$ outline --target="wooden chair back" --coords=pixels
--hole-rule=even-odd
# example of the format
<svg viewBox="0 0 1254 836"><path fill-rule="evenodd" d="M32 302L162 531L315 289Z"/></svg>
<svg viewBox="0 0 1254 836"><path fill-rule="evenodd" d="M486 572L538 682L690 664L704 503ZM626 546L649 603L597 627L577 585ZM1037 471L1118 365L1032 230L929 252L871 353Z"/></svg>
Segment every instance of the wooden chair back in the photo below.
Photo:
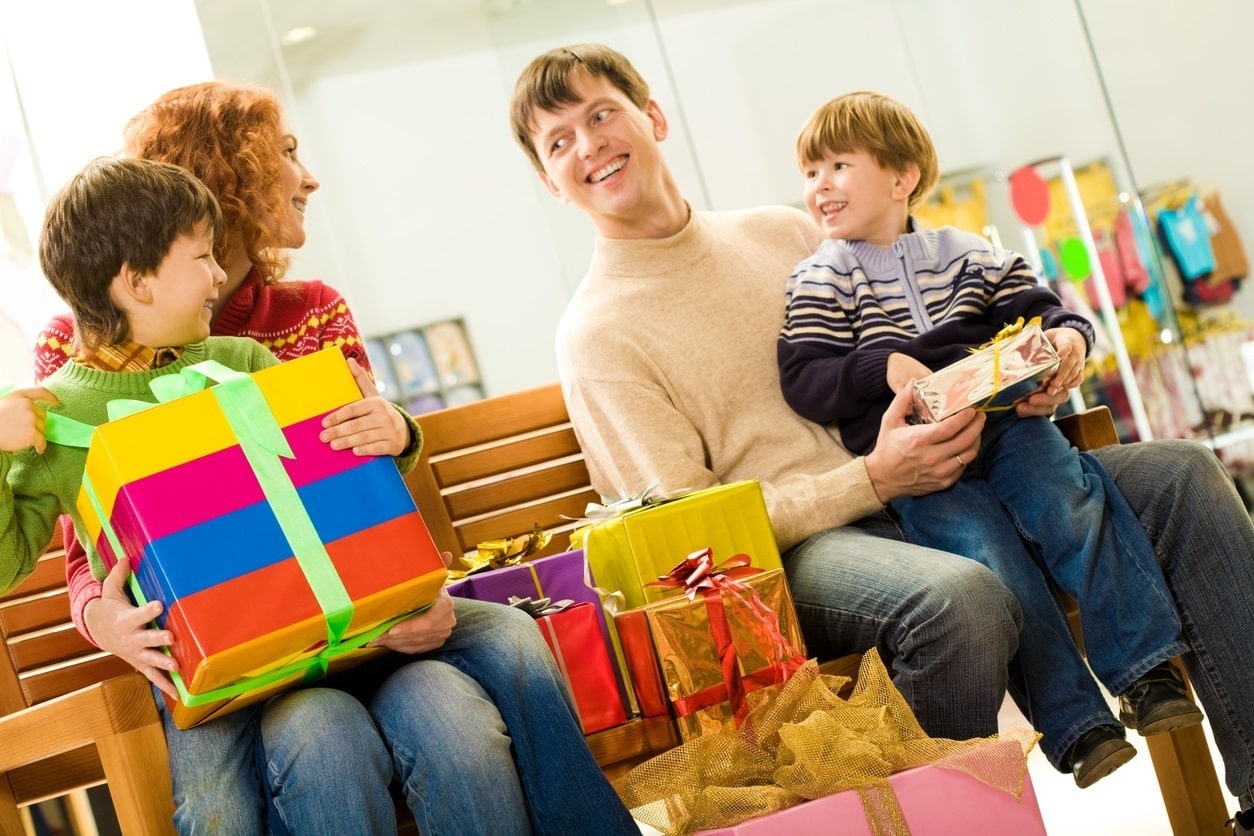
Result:
<svg viewBox="0 0 1254 836"><path fill-rule="evenodd" d="M423 430L423 451L418 465L405 479L438 546L457 557L475 549L482 542L528 534L537 524L554 536L539 557L568 550L569 533L590 502L598 500L567 413L558 383L483 400L419 416L418 421Z"/></svg>
<svg viewBox="0 0 1254 836"><path fill-rule="evenodd" d="M70 619L64 555L59 530L51 545L24 582L0 598L0 741L0 832L12 832L17 808L107 782L119 819L128 833L165 833L173 831L173 808L161 725L147 680L119 659L94 647L80 635Z"/></svg>

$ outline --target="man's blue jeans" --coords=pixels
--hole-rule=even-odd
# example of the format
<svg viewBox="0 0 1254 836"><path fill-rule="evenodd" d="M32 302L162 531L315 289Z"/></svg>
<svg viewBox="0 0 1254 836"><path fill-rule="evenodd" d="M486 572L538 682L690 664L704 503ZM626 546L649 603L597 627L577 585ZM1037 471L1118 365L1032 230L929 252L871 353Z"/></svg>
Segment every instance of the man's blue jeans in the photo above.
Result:
<svg viewBox="0 0 1254 836"><path fill-rule="evenodd" d="M1150 541L1119 491L1107 491L1100 464L1073 449L1053 424L1044 418L1019 419L1011 413L987 421L978 458L951 488L925 496L900 498L892 503L910 540L971 558L989 567L1018 598L1024 619L1017 662L1011 669L1010 692L1028 719L1042 734L1041 748L1054 765L1065 769L1065 755L1080 734L1097 725L1121 727L1110 711L1073 640L1055 591L1060 588L1077 598L1085 628L1086 651L1094 673L1112 694L1119 694L1153 666L1188 650L1180 640L1181 625Z"/></svg>
<svg viewBox="0 0 1254 836"><path fill-rule="evenodd" d="M876 514L851 525L820 532L785 552L784 563L809 651L823 660L876 647L925 730L933 736L961 739L994 734L1007 680L1007 667L1017 648L1019 607L1013 597L986 567L965 558L908 544L899 526L885 514ZM1229 476L1212 452L1195 442L1170 440L1109 446L1093 452L1149 534L1177 607L1189 651L1183 658L1225 763L1226 783L1245 809L1250 809L1254 782L1254 631L1254 526Z"/></svg>
<svg viewBox="0 0 1254 836"><path fill-rule="evenodd" d="M176 822L181 833L263 833L268 823L273 832L297 834L394 834L397 823L388 785L395 775L422 834L636 834L639 830L594 761L551 656L533 620L522 611L460 598L456 603L458 624L441 650L415 658L392 654L340 674L320 686L297 690L182 733L167 724L176 799ZM264 784L257 770L260 741L264 741Z"/></svg>

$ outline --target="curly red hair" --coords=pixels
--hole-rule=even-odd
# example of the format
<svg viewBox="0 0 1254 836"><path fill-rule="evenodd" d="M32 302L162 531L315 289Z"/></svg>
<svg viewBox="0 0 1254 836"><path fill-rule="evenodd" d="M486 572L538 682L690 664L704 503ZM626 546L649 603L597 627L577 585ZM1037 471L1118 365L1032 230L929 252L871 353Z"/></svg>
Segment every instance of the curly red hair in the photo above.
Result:
<svg viewBox="0 0 1254 836"><path fill-rule="evenodd" d="M271 91L258 87L214 81L177 88L166 93L129 121L124 131L125 155L171 163L189 170L213 192L221 207L224 225L215 245L215 255L221 263L228 256L227 247L241 245L268 285L280 281L287 266L276 217L285 200L281 180L281 158L285 150L280 130L282 105Z"/></svg>

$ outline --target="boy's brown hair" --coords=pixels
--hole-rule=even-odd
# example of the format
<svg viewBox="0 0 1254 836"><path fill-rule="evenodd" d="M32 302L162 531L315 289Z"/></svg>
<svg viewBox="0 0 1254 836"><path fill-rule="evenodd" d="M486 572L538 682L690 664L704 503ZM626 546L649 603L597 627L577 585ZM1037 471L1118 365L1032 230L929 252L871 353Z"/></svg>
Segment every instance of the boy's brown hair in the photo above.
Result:
<svg viewBox="0 0 1254 836"><path fill-rule="evenodd" d="M576 74L582 72L593 78L604 78L619 90L642 112L647 106L650 96L649 86L625 56L602 44L586 43L556 48L542 54L528 64L517 79L510 103L510 122L515 138L538 171L543 171L543 164L532 140L535 112L539 110L551 112L579 101L571 82Z"/></svg>
<svg viewBox="0 0 1254 836"><path fill-rule="evenodd" d="M228 262L227 246L243 247L250 262L257 267L267 285L281 280L287 265L280 231L273 218L291 197L283 192L280 161L286 149L280 132L282 105L269 89L241 84L213 81L176 88L165 93L129 121L124 131L125 155L170 163L186 168L207 185L219 202L224 220L223 233L215 241L215 256L221 265Z"/></svg>
<svg viewBox="0 0 1254 836"><path fill-rule="evenodd" d="M129 339L129 321L110 296L110 286L125 264L141 275L153 275L179 236L193 234L197 225L208 221L216 237L222 226L221 214L213 194L189 172L175 165L153 161L102 157L91 162L59 191L49 203L39 241L40 263L45 276L74 314L77 337L88 350Z"/></svg>
<svg viewBox="0 0 1254 836"><path fill-rule="evenodd" d="M829 154L864 151L872 156L880 167L897 172L905 171L912 163L919 167L920 178L909 198L909 208L913 210L922 204L939 179L938 161L935 147L925 127L909 109L892 98L874 92L854 92L833 99L814 112L801 130L796 147L799 165L804 166Z"/></svg>

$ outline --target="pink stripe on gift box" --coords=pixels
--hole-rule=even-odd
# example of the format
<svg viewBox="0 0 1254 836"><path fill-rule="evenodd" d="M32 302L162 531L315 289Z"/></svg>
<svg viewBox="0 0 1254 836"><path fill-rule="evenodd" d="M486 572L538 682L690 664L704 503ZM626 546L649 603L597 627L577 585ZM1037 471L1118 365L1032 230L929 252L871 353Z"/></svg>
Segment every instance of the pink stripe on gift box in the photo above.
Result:
<svg viewBox="0 0 1254 836"><path fill-rule="evenodd" d="M235 446L187 462L125 485L117 494L111 523L129 554L140 555L148 543L214 518L224 516L265 499L241 447ZM283 432L296 458L283 460L284 466L297 488L364 464L372 459L355 456L351 450L334 450L319 439L323 416L319 415L284 428Z"/></svg>

